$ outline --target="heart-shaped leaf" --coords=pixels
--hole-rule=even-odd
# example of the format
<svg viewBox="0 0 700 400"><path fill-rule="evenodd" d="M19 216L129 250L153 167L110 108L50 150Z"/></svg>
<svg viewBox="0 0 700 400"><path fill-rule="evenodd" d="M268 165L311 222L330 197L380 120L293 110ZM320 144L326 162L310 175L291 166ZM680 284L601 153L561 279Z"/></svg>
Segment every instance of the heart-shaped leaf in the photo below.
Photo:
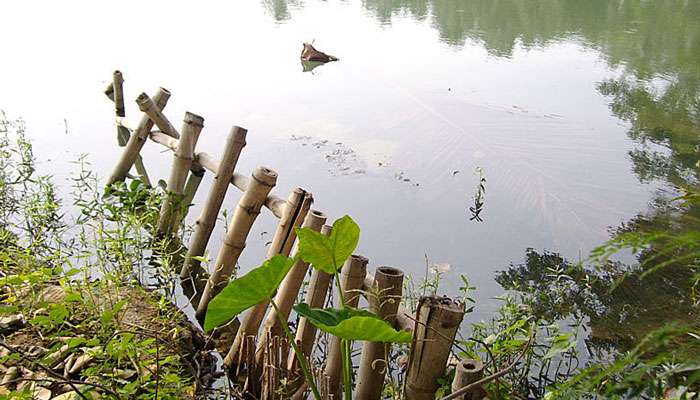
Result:
<svg viewBox="0 0 700 400"><path fill-rule="evenodd" d="M315 326L319 329L345 340L356 340L376 342L409 343L411 340L411 333L404 331L397 331L390 324L369 311L352 309L347 308L343 309L317 309L309 307L306 303L302 303L294 306L294 310L300 315L306 318Z"/></svg>
<svg viewBox="0 0 700 400"><path fill-rule="evenodd" d="M358 243L360 234L360 227L347 215L334 222L332 231L330 236L326 236L309 228L297 229L297 235L299 242L298 254L304 261L310 263L316 268L329 274L334 274L354 251Z"/></svg>
<svg viewBox="0 0 700 400"><path fill-rule="evenodd" d="M266 261L263 265L252 270L243 276L230 282L208 305L204 326L206 332L227 323L233 318L245 310L265 300L270 299L294 263L293 259L281 255L277 255Z"/></svg>

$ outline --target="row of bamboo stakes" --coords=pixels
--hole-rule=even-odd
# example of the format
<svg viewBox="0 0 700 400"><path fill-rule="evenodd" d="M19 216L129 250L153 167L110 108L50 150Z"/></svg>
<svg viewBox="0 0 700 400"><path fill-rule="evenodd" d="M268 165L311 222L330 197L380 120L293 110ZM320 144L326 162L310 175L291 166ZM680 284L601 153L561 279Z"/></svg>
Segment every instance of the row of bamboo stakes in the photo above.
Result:
<svg viewBox="0 0 700 400"><path fill-rule="evenodd" d="M195 293L192 299L198 321L202 321L210 301L226 286L245 247L247 237L262 208L268 208L279 220L267 257L292 254L296 238L295 228L304 226L329 236L331 229L323 212L312 209L313 195L301 188L294 188L286 200L273 193L278 174L268 167L257 167L248 178L236 171L237 162L246 143L247 130L236 125L230 130L219 160L204 152L196 151L196 146L204 125L204 118L186 111L180 132L175 128L163 112L172 93L162 87L151 97L142 92L135 101L144 115L132 130L125 121L123 75L116 70L105 94L114 102L118 142L124 149L106 183L110 185L126 179L132 167L147 186L151 182L139 152L149 139L172 151L173 159L157 226L160 235L176 235L206 171L214 173L214 179L194 228L180 272L184 287L190 287ZM368 259L359 255L352 255L341 269L341 286L348 304L357 308L361 296L365 295L371 310L397 327L413 333L404 386L406 400L433 400L438 386L438 380L445 372L455 336L464 315L464 306L445 297L426 297L421 299L414 317L401 303L404 274L400 269L382 266L373 275L367 272ZM238 327L233 343L224 358L224 365L228 372L246 372L245 389L263 399L283 398L275 386L299 376L299 360L291 353L274 309L269 309L269 302L262 302L247 312ZM385 381L391 344L364 342L362 348L354 395L355 399L380 399ZM198 261L204 256L226 194L231 185L242 191L211 272ZM330 336L325 367L316 371L325 399L342 399L340 339ZM311 266L298 260L281 285L274 299L284 320L288 319ZM304 300L312 307L323 307L330 292L331 276L313 268ZM480 379L483 368L477 361L467 360L457 364L452 389L456 391ZM295 339L306 358L311 359L318 331L306 318L300 318ZM454 398L471 399L483 398L478 388ZM305 399L305 387L297 385L296 391L285 398Z"/></svg>

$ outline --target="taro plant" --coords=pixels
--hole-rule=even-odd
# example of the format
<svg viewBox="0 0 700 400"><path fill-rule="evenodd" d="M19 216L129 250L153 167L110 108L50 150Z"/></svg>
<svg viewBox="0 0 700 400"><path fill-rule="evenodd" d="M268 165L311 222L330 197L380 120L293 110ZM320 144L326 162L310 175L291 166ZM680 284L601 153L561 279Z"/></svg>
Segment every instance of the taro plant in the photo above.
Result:
<svg viewBox="0 0 700 400"><path fill-rule="evenodd" d="M261 266L234 280L218 295L209 304L205 319L204 330L209 331L225 324L245 310L267 299L277 311L277 306L273 299L275 292L294 263L299 259L309 263L318 269L333 276L336 281L341 302L341 308L315 309L303 303L295 305L294 310L301 316L308 319L317 328L341 339L342 351L343 385L346 399L350 399L352 394L352 373L351 342L357 340L383 342L406 343L411 341L410 333L396 330L387 322L369 311L351 308L346 305L338 271L355 249L359 240L360 228L348 215L334 221L331 236L325 236L308 228L298 229L297 234L299 242L298 251L293 259L279 255L268 260ZM280 322L301 366L302 372L316 400L322 398L305 357L297 346L286 321L282 319L282 313L276 312Z"/></svg>

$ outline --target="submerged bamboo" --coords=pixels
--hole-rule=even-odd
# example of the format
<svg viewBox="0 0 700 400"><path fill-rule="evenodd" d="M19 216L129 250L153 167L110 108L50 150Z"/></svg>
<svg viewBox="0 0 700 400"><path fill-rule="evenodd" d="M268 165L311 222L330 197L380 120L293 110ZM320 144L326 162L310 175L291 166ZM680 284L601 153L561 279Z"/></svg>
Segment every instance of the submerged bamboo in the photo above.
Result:
<svg viewBox="0 0 700 400"><path fill-rule="evenodd" d="M361 295L361 290L366 274L368 259L359 255L352 255L345 263L341 270L341 282L345 306L355 308L359 303ZM341 339L335 336L331 336L329 340L329 351L324 372L327 375L329 384L329 391L335 399L341 399L342 347Z"/></svg>
<svg viewBox="0 0 700 400"><path fill-rule="evenodd" d="M141 150L146 141L153 126L153 121L146 115L144 115L128 141L120 159L114 168L107 182L107 186L119 181L123 181L138 157ZM159 88L158 92L154 95L153 100L158 110L162 110L165 106L170 96L170 92L163 88Z"/></svg>
<svg viewBox="0 0 700 400"><path fill-rule="evenodd" d="M405 385L405 395L407 400L433 400L438 386L438 378L442 376L446 368L446 363L451 350L454 338L464 315L464 306L450 299L436 296L421 297L416 314L417 323L414 330Z"/></svg>
<svg viewBox="0 0 700 400"><path fill-rule="evenodd" d="M275 303L281 314L281 319L286 321L288 318L308 270L309 264L300 259L295 262L295 263L281 284L274 299ZM268 332L274 337L283 335L283 329L279 321L276 309L271 309L265 320L263 332ZM316 210L311 210L307 215L302 225L302 228L309 228L315 231L320 231L327 218L325 214ZM259 344L256 353L256 359L258 362L262 360L263 350L267 344L262 340Z"/></svg>
<svg viewBox="0 0 700 400"><path fill-rule="evenodd" d="M234 125L229 134L221 158L216 171L213 183L201 213L195 224L195 230L190 243L180 275L183 280L191 276L196 278L200 271L199 263L193 258L203 256L215 225L217 217L231 180L241 152L246 143L247 130Z"/></svg>
<svg viewBox="0 0 700 400"><path fill-rule="evenodd" d="M388 365L388 356L391 344L378 342L364 342L361 358L357 384L355 390L354 398L373 400L380 398ZM373 285L368 295L370 309L381 318L394 325L399 305L401 301L404 275L400 269L385 266L377 268Z"/></svg>
<svg viewBox="0 0 700 400"><path fill-rule="evenodd" d="M270 258L277 254L288 256L290 252L296 236L295 228L300 226L313 201L311 194L298 187L293 190L288 199L284 214L279 222L272 242L268 250L267 258ZM266 310L270 301L263 301L255 306L247 313L231 348L224 361L225 367L229 368L238 362L239 357L238 354L246 354L246 349L243 349L243 338L249 335L257 335L258 331Z"/></svg>
<svg viewBox="0 0 700 400"><path fill-rule="evenodd" d="M305 301L311 308L320 308L324 307L328 292L332 276L318 269L314 269L311 277L309 286L306 294ZM316 327L305 318L300 318L295 340L299 345L300 350L306 357L310 357L317 332ZM293 352L290 356L288 370L297 372L299 368L299 364L295 354ZM321 234L329 236L333 227L328 225L324 225L321 230Z"/></svg>
<svg viewBox="0 0 700 400"><path fill-rule="evenodd" d="M246 245L246 239L254 222L259 214L266 196L276 184L277 178L277 172L265 167L258 167L253 173L251 183L239 201L232 218L222 246L219 252L211 275L207 283L197 308L196 315L201 322L204 318L209 302L227 285L232 272L239 257ZM241 336L242 340L249 335Z"/></svg>
<svg viewBox="0 0 700 400"><path fill-rule="evenodd" d="M455 370L455 374L451 388L453 393L460 389L473 383L483 378L484 365L480 361L471 359L466 359L458 363ZM485 397L485 393L481 387L476 387L470 390L462 396L457 398L460 400L480 400Z"/></svg>

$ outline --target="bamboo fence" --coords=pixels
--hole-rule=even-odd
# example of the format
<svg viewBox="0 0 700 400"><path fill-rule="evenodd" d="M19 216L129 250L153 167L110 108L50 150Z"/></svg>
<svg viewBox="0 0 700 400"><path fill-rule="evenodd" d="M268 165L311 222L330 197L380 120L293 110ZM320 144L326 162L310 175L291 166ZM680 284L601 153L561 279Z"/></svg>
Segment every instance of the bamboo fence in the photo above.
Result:
<svg viewBox="0 0 700 400"><path fill-rule="evenodd" d="M323 212L311 209L314 197L302 188L295 188L286 200L273 193L278 173L267 167L257 167L249 177L235 170L246 141L246 129L234 125L227 137L219 160L205 152L197 151L197 143L204 119L187 111L180 133L175 129L163 112L171 93L161 87L152 98L142 92L135 101L144 115L132 130L125 120L123 77L121 72L115 71L105 94L114 102L118 142L123 151L107 181L107 185L126 180L132 167L146 184L151 185L140 153L147 140L156 143L173 152L173 159L157 229L161 235L176 235L207 170L214 174L214 180L199 216L179 273L186 293L191 290L197 319L202 322L209 303L227 284L245 247L247 237L262 208L267 208L279 221L266 257L292 254L296 238L296 228L304 226L329 236L332 228L326 224L327 218ZM367 271L368 259L359 255L352 255L341 268L341 285L346 304L356 308L362 296L366 297L372 311L396 327L413 333L403 395L408 400L434 399L440 377L444 374L454 338L464 315L464 306L445 297L422 297L415 313L409 312L401 303L404 274L399 268L378 267L374 276ZM277 314L266 301L255 306L245 314L238 328L232 324L235 336L224 359L224 367L232 376L245 371L245 389L263 399L306 398L306 387L299 372L299 363L282 333ZM364 342L362 348L355 399L381 399L391 345L382 343ZM231 185L242 192L211 272L199 263L207 248L226 194ZM314 369L324 399L341 399L341 340L331 335L328 343L325 367ZM295 300L300 296L310 265L298 260L287 275L275 296L283 320L288 320ZM331 294L331 275L312 268L304 300L312 307L323 307ZM452 388L458 390L479 381L483 374L483 366L475 360L465 360L457 365ZM307 361L312 358L318 333L313 325L304 318L299 318L295 339ZM482 399L481 387L464 394L464 399ZM279 388L283 381L288 387Z"/></svg>

